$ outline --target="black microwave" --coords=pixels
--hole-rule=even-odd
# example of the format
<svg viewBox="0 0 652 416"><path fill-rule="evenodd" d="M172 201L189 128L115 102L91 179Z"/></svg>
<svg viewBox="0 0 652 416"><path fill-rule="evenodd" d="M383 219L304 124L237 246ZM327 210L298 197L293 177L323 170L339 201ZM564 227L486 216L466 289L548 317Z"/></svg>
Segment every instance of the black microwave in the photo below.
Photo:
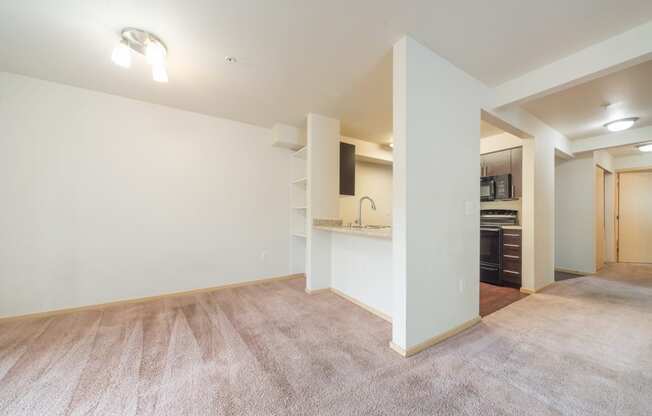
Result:
<svg viewBox="0 0 652 416"><path fill-rule="evenodd" d="M510 199L513 197L512 188L512 181L511 174L482 177L480 180L480 197L481 201L488 201Z"/></svg>

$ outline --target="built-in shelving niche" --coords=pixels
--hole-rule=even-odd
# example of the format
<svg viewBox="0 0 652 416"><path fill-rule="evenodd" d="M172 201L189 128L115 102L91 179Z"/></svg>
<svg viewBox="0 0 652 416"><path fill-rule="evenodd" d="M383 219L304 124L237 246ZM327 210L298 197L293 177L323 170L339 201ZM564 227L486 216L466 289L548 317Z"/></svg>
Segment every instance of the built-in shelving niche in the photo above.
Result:
<svg viewBox="0 0 652 416"><path fill-rule="evenodd" d="M305 273L305 263L308 226L307 214L308 210L307 189L308 184L307 171L307 147L303 147L291 155L291 173L292 177L290 185L290 204L291 208L290 217L291 251L291 261L292 273Z"/></svg>

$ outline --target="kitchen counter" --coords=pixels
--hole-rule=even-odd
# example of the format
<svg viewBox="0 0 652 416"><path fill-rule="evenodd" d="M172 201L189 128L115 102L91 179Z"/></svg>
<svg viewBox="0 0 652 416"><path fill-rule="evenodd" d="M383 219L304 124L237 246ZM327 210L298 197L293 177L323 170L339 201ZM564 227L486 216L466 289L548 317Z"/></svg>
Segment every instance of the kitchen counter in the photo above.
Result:
<svg viewBox="0 0 652 416"><path fill-rule="evenodd" d="M522 230L522 226L518 225L504 225L500 227L505 230Z"/></svg>
<svg viewBox="0 0 652 416"><path fill-rule="evenodd" d="M358 228L342 225L342 220L317 220L313 221L312 249L315 254L312 265L315 270L324 272L322 287L329 287L355 300L386 320L391 320L393 303L393 290L392 259L393 247L391 227L381 228Z"/></svg>
<svg viewBox="0 0 652 416"><path fill-rule="evenodd" d="M392 238L392 228L388 226L384 227L363 227L347 226L343 225L341 220L325 220L315 219L313 224L314 228L319 230L354 235L376 238L391 240Z"/></svg>
<svg viewBox="0 0 652 416"><path fill-rule="evenodd" d="M381 228L359 228L347 226L339 225L315 225L314 228L316 229L346 234L363 236L368 237L385 239L390 240L392 239L392 231L391 227Z"/></svg>

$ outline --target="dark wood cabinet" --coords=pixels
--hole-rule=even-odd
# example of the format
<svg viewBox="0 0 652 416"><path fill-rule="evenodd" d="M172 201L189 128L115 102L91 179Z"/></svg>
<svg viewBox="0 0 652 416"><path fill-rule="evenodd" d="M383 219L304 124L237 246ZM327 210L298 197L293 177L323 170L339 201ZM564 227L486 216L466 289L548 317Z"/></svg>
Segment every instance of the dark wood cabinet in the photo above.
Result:
<svg viewBox="0 0 652 416"><path fill-rule="evenodd" d="M512 174L513 198L520 198L522 195L522 164L523 156L522 147L515 148L481 155L482 176L495 176L508 174Z"/></svg>
<svg viewBox="0 0 652 416"><path fill-rule="evenodd" d="M355 196L355 171L356 167L355 146L351 144L340 142L340 186L339 184L340 195L346 195Z"/></svg>
<svg viewBox="0 0 652 416"><path fill-rule="evenodd" d="M504 284L520 288L522 283L522 263L521 259L522 247L522 234L521 230L507 229L503 229L503 240L501 268L501 278Z"/></svg>

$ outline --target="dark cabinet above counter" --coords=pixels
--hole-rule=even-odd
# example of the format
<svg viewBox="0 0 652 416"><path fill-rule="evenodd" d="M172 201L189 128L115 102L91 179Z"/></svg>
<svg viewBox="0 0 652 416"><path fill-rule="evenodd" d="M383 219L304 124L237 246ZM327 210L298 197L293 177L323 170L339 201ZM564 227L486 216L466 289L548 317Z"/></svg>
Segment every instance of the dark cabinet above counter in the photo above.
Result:
<svg viewBox="0 0 652 416"><path fill-rule="evenodd" d="M490 153L482 154L480 158L481 164L481 176L497 176L511 174L513 190L513 198L520 198L522 195L522 166L523 156L522 147L514 148Z"/></svg>
<svg viewBox="0 0 652 416"><path fill-rule="evenodd" d="M340 142L340 172L339 191L340 195L355 196L355 178L356 164L355 145L342 142Z"/></svg>

